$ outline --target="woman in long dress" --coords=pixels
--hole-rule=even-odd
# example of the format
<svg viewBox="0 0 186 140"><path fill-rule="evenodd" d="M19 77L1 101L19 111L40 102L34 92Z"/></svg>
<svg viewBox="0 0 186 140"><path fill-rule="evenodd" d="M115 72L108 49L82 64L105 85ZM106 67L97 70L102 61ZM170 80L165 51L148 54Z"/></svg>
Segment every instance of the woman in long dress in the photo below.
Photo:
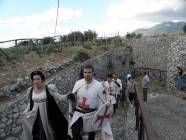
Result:
<svg viewBox="0 0 186 140"><path fill-rule="evenodd" d="M35 71L31 73L30 77L33 83L33 87L30 87L27 91L28 96L29 94L29 102L24 112L23 113L23 117L22 124L23 128L24 140L66 140L68 137L67 133L68 129L68 123L62 112L60 110L57 104L59 102L63 100L67 99L67 95L59 95L57 89L54 85L48 85L48 86L44 84L45 77L43 73L40 71Z"/></svg>

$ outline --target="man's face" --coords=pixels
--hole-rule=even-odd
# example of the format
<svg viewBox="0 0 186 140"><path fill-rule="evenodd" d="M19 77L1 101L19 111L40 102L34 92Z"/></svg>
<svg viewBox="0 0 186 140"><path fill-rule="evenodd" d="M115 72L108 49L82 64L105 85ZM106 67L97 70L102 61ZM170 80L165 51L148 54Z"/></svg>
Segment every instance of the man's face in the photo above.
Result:
<svg viewBox="0 0 186 140"><path fill-rule="evenodd" d="M115 73L113 76L114 80L117 80L117 75Z"/></svg>
<svg viewBox="0 0 186 140"><path fill-rule="evenodd" d="M112 78L108 77L107 76L107 81L110 82L112 81Z"/></svg>
<svg viewBox="0 0 186 140"><path fill-rule="evenodd" d="M85 68L84 71L84 77L87 82L91 81L93 76L93 72L91 68Z"/></svg>

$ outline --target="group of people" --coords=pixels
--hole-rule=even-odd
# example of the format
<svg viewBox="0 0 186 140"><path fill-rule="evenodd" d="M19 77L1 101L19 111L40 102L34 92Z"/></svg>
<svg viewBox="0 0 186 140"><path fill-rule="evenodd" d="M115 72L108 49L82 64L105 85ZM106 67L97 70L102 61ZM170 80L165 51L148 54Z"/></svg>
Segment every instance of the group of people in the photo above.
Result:
<svg viewBox="0 0 186 140"><path fill-rule="evenodd" d="M53 84L46 85L44 81L45 81L45 77L42 71L33 71L30 76L33 83L33 86L28 89L27 92L29 98L29 102L23 114L22 124L23 128L24 140L70 140L72 135L73 140L83 140L82 134L87 132L88 136L88 140L94 140L97 132L99 131L101 136L100 136L102 140L113 140L112 132L109 121L103 126L99 129L92 127L92 121L95 115L101 106L107 103L113 105L114 114L120 102L123 107L125 100L130 102L130 106L132 106L136 97L136 84L131 75L129 74L127 75L125 80L123 81L115 74L108 74L105 81L103 77L97 80L94 74L94 69L92 65L86 65L83 69L83 78L77 81L76 82L72 91L72 93L64 95L60 95L55 85ZM65 100L69 100L71 106L71 110L69 110L69 118L63 114L60 108L60 103ZM145 73L142 83L144 91L144 100L146 100L147 89L147 85L149 81L149 77ZM109 119L112 115L112 113L106 114L107 108L104 114L105 115L97 117L102 121L100 124L102 124L105 118Z"/></svg>
<svg viewBox="0 0 186 140"><path fill-rule="evenodd" d="M29 98L29 102L23 114L22 124L23 130L24 140L65 140L72 139L69 135L69 128L72 134L73 140L83 140L82 133L85 132L88 134L88 140L95 140L95 134L99 131L101 134L101 140L113 140L112 132L109 121L103 126L101 126L99 130L95 130L92 127L92 121L95 114L100 107L107 102L104 95L104 89L100 82L93 78L94 70L93 66L89 65L86 65L83 70L83 74L84 78L77 81L76 82L72 91L72 93L65 95L60 95L57 90L54 84L47 85L44 83L45 79L43 72L39 71L35 71L31 73L30 77L34 85L28 89L27 92ZM68 121L68 117L64 115L60 108L60 102L63 102L65 100L69 100L72 105L72 112L68 112L71 114ZM105 114L105 119L106 118L112 117ZM103 121L104 117L101 116L100 119Z"/></svg>

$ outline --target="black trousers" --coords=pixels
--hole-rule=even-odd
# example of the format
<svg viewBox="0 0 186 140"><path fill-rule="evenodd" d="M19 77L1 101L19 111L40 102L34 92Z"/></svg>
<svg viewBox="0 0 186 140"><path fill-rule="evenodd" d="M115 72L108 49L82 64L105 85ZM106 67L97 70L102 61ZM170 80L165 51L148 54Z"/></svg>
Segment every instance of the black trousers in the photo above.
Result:
<svg viewBox="0 0 186 140"><path fill-rule="evenodd" d="M147 102L147 88L143 88L143 97L145 102Z"/></svg>
<svg viewBox="0 0 186 140"><path fill-rule="evenodd" d="M127 104L127 101L125 93L126 88L123 88L121 94L121 96L120 101L122 106L123 106L125 101Z"/></svg>
<svg viewBox="0 0 186 140"><path fill-rule="evenodd" d="M83 128L83 120L81 116L72 126L72 131L73 139L76 140L83 140L82 137L81 132ZM88 140L94 140L95 138L95 132L89 132L88 135Z"/></svg>

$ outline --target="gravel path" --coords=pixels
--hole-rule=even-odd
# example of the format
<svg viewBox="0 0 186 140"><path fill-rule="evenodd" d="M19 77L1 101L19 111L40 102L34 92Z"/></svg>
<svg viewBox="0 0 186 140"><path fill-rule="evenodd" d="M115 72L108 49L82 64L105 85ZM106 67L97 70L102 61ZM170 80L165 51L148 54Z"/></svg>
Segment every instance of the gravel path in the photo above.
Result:
<svg viewBox="0 0 186 140"><path fill-rule="evenodd" d="M135 117L134 108L132 109L128 107L119 107L111 120L111 125L114 137L114 140L137 140L137 132L135 130Z"/></svg>

